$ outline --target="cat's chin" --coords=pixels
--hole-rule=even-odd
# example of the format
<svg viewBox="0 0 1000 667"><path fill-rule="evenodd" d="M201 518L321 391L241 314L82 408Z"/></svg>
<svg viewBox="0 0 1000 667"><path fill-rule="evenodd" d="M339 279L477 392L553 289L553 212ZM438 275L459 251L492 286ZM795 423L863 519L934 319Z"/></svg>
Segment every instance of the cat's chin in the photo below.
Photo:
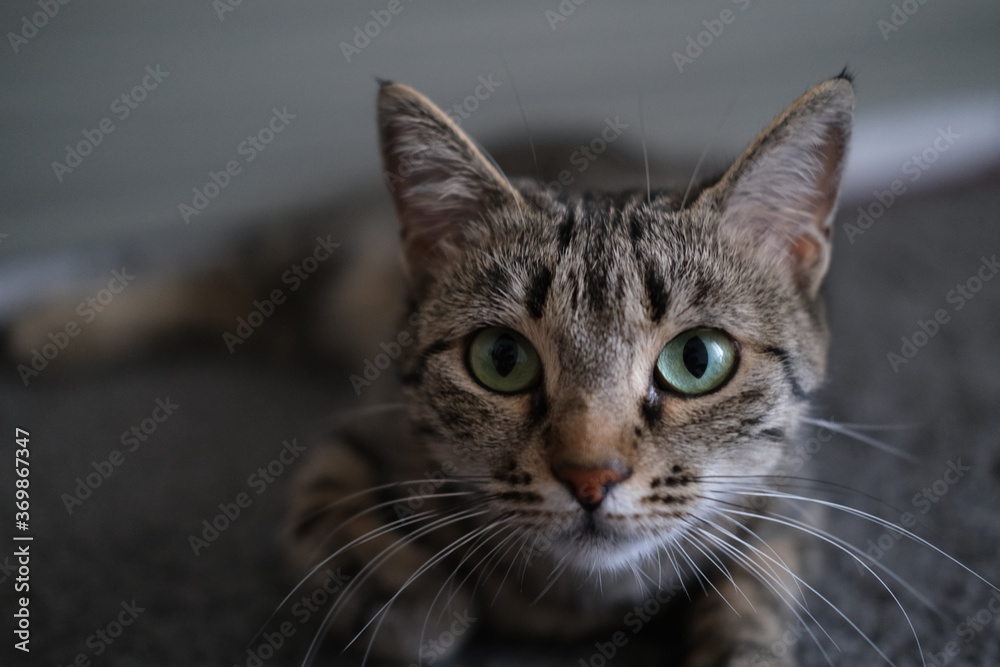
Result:
<svg viewBox="0 0 1000 667"><path fill-rule="evenodd" d="M640 535L633 532L613 527L604 522L588 519L578 528L566 534L563 538L554 541L552 550L555 561L565 563L569 568L585 573L605 572L614 573L633 568L639 563L657 558L656 552L663 547L663 539Z"/></svg>

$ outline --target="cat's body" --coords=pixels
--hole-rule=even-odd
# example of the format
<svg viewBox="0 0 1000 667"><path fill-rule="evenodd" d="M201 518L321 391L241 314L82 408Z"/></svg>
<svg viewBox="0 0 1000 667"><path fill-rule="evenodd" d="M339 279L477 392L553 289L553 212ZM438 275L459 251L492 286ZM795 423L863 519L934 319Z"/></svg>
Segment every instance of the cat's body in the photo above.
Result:
<svg viewBox="0 0 1000 667"><path fill-rule="evenodd" d="M848 79L841 77L817 86L785 111L718 182L690 193L639 193L558 197L531 181L511 185L444 114L412 89L385 84L378 100L386 174L403 226L410 303L398 365L401 394L388 379L368 395L388 408L368 425L342 429L310 460L294 485L288 532L290 558L301 576L339 566L352 579L330 618L334 642L349 643L392 665L443 658L427 646L461 616L507 634L560 640L621 623L626 611L649 597L684 606L686 665L784 664L791 658L766 653L781 627L781 613L798 615L795 547L757 518L774 488L770 475L780 468L824 373L826 338L818 289L829 259L830 226L851 122L853 97Z"/></svg>

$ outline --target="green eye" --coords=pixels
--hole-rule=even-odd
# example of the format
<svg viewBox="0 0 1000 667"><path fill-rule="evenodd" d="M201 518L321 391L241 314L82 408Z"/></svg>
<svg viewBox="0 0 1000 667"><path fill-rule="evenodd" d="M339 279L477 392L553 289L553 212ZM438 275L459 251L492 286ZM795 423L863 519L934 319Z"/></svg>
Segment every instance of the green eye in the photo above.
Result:
<svg viewBox="0 0 1000 667"><path fill-rule="evenodd" d="M714 329L700 328L683 332L668 343L661 352L656 363L656 377L663 387L686 395L697 395L706 393L716 388L728 379L735 365L736 357L735 347L731 339L721 331Z"/></svg>
<svg viewBox="0 0 1000 667"><path fill-rule="evenodd" d="M474 377L487 388L502 393L516 393L525 391L536 385L541 375L541 362L535 349L522 335L510 329L494 327L480 331L474 338L469 349L469 366Z"/></svg>

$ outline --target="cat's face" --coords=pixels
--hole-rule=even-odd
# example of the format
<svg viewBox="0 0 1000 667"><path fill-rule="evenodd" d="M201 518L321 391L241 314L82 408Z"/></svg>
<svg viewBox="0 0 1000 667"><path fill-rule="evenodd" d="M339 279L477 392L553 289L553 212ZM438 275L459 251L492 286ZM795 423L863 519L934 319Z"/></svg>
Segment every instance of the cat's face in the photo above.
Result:
<svg viewBox="0 0 1000 667"><path fill-rule="evenodd" d="M829 228L849 126L852 98L849 83L836 78L803 96L764 132L721 180L681 207L678 197L665 194L557 199L532 183L513 188L433 105L408 88L387 85L380 99L382 137L389 179L402 218L418 326L416 351L406 372L415 431L439 459L455 465L456 476L476 478L495 516L515 522L522 533L552 547L552 555L588 570L621 568L706 522L729 526L717 510L742 503L738 487L755 486L781 462L810 392L821 382L826 342L817 290L828 260Z"/></svg>

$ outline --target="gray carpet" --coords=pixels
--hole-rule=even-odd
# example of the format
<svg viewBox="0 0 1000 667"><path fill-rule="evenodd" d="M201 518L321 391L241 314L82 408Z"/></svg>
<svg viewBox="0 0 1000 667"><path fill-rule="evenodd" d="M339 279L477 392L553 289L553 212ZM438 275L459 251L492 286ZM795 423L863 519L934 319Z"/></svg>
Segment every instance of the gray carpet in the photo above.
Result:
<svg viewBox="0 0 1000 667"><path fill-rule="evenodd" d="M241 353L231 356L217 346L202 349L169 349L141 361L75 373L45 373L25 389L12 369L0 378L0 411L5 451L10 451L15 425L31 432L31 657L13 664L72 664L79 654L99 665L248 665L247 647L262 645L253 636L292 585L282 572L275 535L291 473L287 468L267 483L249 477L278 457L286 440L306 445L330 413L355 405L345 370L275 362ZM1000 276L986 282L960 309L948 292L978 273L982 258L1000 255L1000 198L993 179L960 190L902 197L852 244L840 229L827 290L833 339L829 385L818 402L816 415L844 422L894 427L871 433L918 458L915 465L840 436L804 455L812 467L802 473L866 492L829 496L897 522L905 511L919 519L913 530L991 581L1000 583L1000 313ZM940 610L942 617L891 581L906 614L877 582L827 545L806 578L898 665L921 664L908 616L930 664L1000 665L1000 616L989 587L942 555L853 516L831 511L829 531L860 548L887 547L879 560ZM465 662L477 665L601 665L594 643L607 643L612 630L577 646L503 646L484 636ZM834 665L879 665L879 655L830 607L813 598L809 608L837 643L839 651L814 627ZM283 611L269 632L289 620L295 632L266 664L299 665L314 626ZM251 503L196 556L188 540L243 491ZM907 362L894 370L886 358L941 308L950 319ZM657 665L659 630L639 632L608 664ZM70 515L62 499L117 449L122 463ZM123 434L153 415L158 398L179 406L139 445L123 444ZM805 665L826 664L808 635L790 631L787 647L802 654ZM0 510L5 534L11 530L12 464L9 454L0 469L4 497ZM4 641L10 643L12 575L3 569ZM856 203L842 209L841 224L857 221ZM0 560L9 567L13 548L8 536ZM118 617L129 622L118 635Z"/></svg>

